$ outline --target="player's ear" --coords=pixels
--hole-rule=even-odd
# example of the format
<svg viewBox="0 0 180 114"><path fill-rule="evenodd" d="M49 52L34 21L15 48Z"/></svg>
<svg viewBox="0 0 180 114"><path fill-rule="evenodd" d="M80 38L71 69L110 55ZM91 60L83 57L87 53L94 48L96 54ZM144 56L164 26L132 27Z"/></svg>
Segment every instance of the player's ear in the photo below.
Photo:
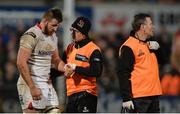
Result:
<svg viewBox="0 0 180 114"><path fill-rule="evenodd" d="M44 24L47 25L48 21L47 19L44 19Z"/></svg>

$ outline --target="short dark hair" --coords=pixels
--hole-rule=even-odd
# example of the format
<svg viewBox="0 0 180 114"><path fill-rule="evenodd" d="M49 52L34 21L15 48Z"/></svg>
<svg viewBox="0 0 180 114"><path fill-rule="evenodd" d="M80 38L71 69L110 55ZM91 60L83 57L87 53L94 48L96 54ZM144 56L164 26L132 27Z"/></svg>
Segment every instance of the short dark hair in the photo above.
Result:
<svg viewBox="0 0 180 114"><path fill-rule="evenodd" d="M148 14L144 13L138 13L140 14L136 14L134 17L134 19L132 23L132 28L134 32L138 31L140 28L141 24L145 24L144 23L147 17L151 17L150 18L152 17Z"/></svg>
<svg viewBox="0 0 180 114"><path fill-rule="evenodd" d="M54 18L57 20L59 21L57 22L62 22L63 20L63 18L61 10L57 8L52 8L50 9L44 13L43 18L46 19L50 20Z"/></svg>

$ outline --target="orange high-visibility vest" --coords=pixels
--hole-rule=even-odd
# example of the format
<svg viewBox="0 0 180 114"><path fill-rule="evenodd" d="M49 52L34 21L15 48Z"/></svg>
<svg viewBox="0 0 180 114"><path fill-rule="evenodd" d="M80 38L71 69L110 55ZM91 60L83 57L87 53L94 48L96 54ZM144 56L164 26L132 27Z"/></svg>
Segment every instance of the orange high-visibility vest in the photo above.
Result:
<svg viewBox="0 0 180 114"><path fill-rule="evenodd" d="M162 90L164 95L169 95L169 89L170 83L173 83L171 82L172 76L171 74L167 74L163 75L163 76L161 80Z"/></svg>
<svg viewBox="0 0 180 114"><path fill-rule="evenodd" d="M97 90L96 81L96 77L88 77L75 73L73 75L66 79L67 89L67 96L69 96L75 93L83 91L86 91L92 94L97 96ZM89 63L90 57L93 51L97 49L99 50L101 49L97 46L91 41L92 42L90 42L84 46L80 48L76 49L73 44L70 44L68 47L66 52L67 56L67 63L72 63L78 65L76 66L85 67L89 67L90 64Z"/></svg>
<svg viewBox="0 0 180 114"><path fill-rule="evenodd" d="M169 93L168 91L169 95L176 96L180 95L180 77L178 75L174 75L171 80L171 83L169 89Z"/></svg>
<svg viewBox="0 0 180 114"><path fill-rule="evenodd" d="M150 96L162 95L162 91L159 76L159 72L157 60L155 54L150 52L148 48L147 44L133 37L129 37L125 43L123 45L130 47L132 49L135 59L134 68L132 72L131 73L131 78L130 78L132 89L132 97L135 98Z"/></svg>
<svg viewBox="0 0 180 114"><path fill-rule="evenodd" d="M176 96L180 94L180 76L178 75L174 75L174 76L170 74L166 74L164 75L163 76L161 82L163 93L165 95L167 95Z"/></svg>

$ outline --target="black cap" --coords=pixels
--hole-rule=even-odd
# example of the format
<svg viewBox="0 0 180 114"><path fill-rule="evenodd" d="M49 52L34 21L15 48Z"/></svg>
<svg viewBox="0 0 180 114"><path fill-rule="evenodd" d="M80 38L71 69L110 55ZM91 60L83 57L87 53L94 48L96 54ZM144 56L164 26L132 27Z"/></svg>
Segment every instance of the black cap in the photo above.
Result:
<svg viewBox="0 0 180 114"><path fill-rule="evenodd" d="M85 17L81 17L83 16L79 17L75 20L71 26L74 28L75 28L81 32L83 34L87 36L88 36L88 34L91 28L91 23L89 19Z"/></svg>

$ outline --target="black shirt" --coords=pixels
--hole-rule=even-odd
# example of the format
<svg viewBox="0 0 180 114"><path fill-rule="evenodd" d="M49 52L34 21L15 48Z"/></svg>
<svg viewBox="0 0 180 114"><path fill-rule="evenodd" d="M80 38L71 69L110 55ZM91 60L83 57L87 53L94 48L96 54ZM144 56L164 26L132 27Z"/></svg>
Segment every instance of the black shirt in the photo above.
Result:
<svg viewBox="0 0 180 114"><path fill-rule="evenodd" d="M120 91L123 101L127 101L131 100L132 95L131 91L132 93L131 88L131 84L130 79L132 70L133 70L135 59L132 49L127 46L123 46L121 50L121 55L118 60L118 74L120 86Z"/></svg>

